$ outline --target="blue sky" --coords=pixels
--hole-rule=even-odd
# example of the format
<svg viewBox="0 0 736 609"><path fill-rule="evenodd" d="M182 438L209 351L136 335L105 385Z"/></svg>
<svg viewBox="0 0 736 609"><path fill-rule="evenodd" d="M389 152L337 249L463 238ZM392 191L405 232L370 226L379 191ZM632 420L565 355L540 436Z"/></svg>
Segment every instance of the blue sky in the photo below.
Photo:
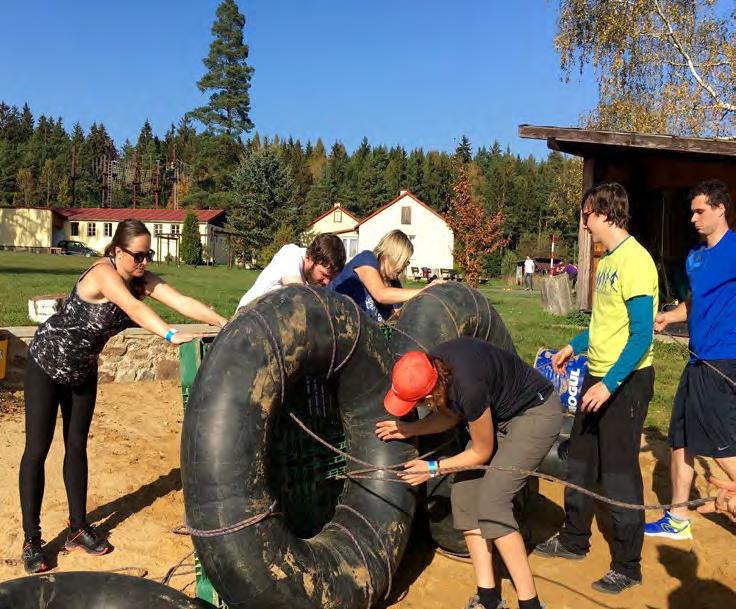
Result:
<svg viewBox="0 0 736 609"><path fill-rule="evenodd" d="M245 34L255 72L251 89L252 118L259 133L325 140L326 146L338 138L352 151L365 135L371 143L452 151L461 133L468 134L474 147L491 144L495 138L519 154L547 155L545 142L522 140L516 135L519 123L574 126L582 113L596 105L596 88L589 74L564 84L553 42L558 2L551 0L520 0L497 2L474 0L238 0L246 19ZM134 141L146 117L160 135L187 111L207 100L196 87L211 38L210 29L219 0L129 0L113 3L73 0L4 0L3 9L4 30L0 40L0 100L21 106L27 100L35 114L61 116L68 128L77 120L86 128L94 121L103 122L119 146L127 137Z"/></svg>

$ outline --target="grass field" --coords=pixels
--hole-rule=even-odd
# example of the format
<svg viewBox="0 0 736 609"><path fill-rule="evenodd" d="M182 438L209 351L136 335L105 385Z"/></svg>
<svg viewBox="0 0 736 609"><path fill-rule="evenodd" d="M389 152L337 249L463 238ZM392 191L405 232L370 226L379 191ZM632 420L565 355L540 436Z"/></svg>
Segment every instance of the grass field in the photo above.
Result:
<svg viewBox="0 0 736 609"><path fill-rule="evenodd" d="M53 293L68 294L78 277L91 263L91 259L81 257L5 252L0 252L0 327L32 324L27 316L27 301L30 297ZM531 293L520 290L506 291L498 284L492 282L480 287L483 293L496 308L509 329L520 355L531 363L539 349L562 346L581 329L584 322L579 316L561 317L548 314L542 310L539 292ZM233 313L240 298L256 278L258 272L234 268L229 270L225 267L179 267L163 264L152 264L149 268L184 293L195 297L212 306L227 318ZM666 432L673 397L681 371L687 359L687 353L683 346L655 342L655 365L656 375L655 394L649 410L647 426ZM168 321L175 323L187 322L185 318L153 302L153 307Z"/></svg>

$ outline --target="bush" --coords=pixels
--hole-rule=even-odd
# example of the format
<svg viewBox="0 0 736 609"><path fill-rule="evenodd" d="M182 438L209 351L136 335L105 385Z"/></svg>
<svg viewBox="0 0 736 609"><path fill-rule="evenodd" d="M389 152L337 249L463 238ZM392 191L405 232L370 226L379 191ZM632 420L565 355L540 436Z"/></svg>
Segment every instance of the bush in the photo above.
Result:
<svg viewBox="0 0 736 609"><path fill-rule="evenodd" d="M502 276L513 276L516 274L517 256L513 251L507 250L503 256L500 263L500 271Z"/></svg>
<svg viewBox="0 0 736 609"><path fill-rule="evenodd" d="M199 233L198 222L195 212L190 210L187 215L183 224L181 240L180 258L185 264L194 265L202 264L202 246Z"/></svg>
<svg viewBox="0 0 736 609"><path fill-rule="evenodd" d="M293 242L294 240L293 230L289 225L282 223L279 227L274 235L272 243L262 248L258 255L258 263L261 268L265 267L279 250L285 245Z"/></svg>
<svg viewBox="0 0 736 609"><path fill-rule="evenodd" d="M501 275L501 270L502 254L500 250L495 251L486 255L484 261L484 275L487 277L497 277Z"/></svg>

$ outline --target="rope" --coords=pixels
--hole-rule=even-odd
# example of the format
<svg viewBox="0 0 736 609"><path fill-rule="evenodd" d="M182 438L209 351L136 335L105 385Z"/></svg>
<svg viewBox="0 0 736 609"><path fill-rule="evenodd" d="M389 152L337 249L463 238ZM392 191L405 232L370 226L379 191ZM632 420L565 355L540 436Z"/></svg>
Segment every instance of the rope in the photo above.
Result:
<svg viewBox="0 0 736 609"><path fill-rule="evenodd" d="M347 355L343 361L335 368L334 373L338 372L351 358L359 342L361 335L360 310L356 302L350 297L349 301L353 304L356 314L356 321L357 331L355 339L353 344ZM332 321L330 317L330 324Z"/></svg>
<svg viewBox="0 0 736 609"><path fill-rule="evenodd" d="M473 337L475 338L480 328L480 311L478 303L473 290L467 285L465 283L459 282L469 293L474 303L476 311L476 315L475 317L476 321L476 325L475 329L473 333Z"/></svg>
<svg viewBox="0 0 736 609"><path fill-rule="evenodd" d="M425 289L419 294L415 298L425 297L429 296L438 300L450 318L455 328L456 335L460 336L460 331L454 316L452 312L444 301L440 297Z"/></svg>
<svg viewBox="0 0 736 609"><path fill-rule="evenodd" d="M278 514L275 509L277 503L275 500L269 507L266 512L247 518L232 525L215 529L207 530L192 528L186 524L176 527L171 531L175 534L186 534L197 537L209 538L234 533L259 523L270 517Z"/></svg>
<svg viewBox="0 0 736 609"><path fill-rule="evenodd" d="M285 398L286 376L285 366L279 345L265 318L255 309L250 309L249 312L253 314L260 323L266 333L279 368L280 376L280 393L281 403L283 403Z"/></svg>
<svg viewBox="0 0 736 609"><path fill-rule="evenodd" d="M337 342L335 330L331 315L330 314L329 309L316 290L309 285L305 285L306 289L310 291L315 297L322 307L327 317L331 331L332 341L332 352L330 364L326 377L327 380L332 376L334 369L337 346Z"/></svg>
<svg viewBox="0 0 736 609"><path fill-rule="evenodd" d="M362 520L370 529L374 534L382 549L386 564L387 577L388 585L384 600L387 600L390 594L392 586L392 568L390 556L388 549L382 537L378 532L370 521L361 513L350 506L343 504L337 504L336 509L340 508L349 511Z"/></svg>
<svg viewBox="0 0 736 609"><path fill-rule="evenodd" d="M733 380L725 374L719 369L708 361L700 358L697 353L690 349L689 345L685 345L676 339L676 337L672 334L665 328L663 333L673 339L676 344L683 344L687 350L697 361L701 362L714 371L731 385L736 390L736 381Z"/></svg>
<svg viewBox="0 0 736 609"><path fill-rule="evenodd" d="M415 338L404 331L395 326L391 326L392 330L412 340L415 344L419 346L423 352L428 353L430 350L426 347L419 341Z"/></svg>
<svg viewBox="0 0 736 609"><path fill-rule="evenodd" d="M354 544L364 564L368 576L366 584L368 592L368 601L365 609L370 609L372 605L373 595L373 589L371 573L365 554L354 535L348 529L342 525L331 521L327 525L326 527L333 527L342 531Z"/></svg>
<svg viewBox="0 0 736 609"><path fill-rule="evenodd" d="M486 303L488 314L488 328L486 334L485 340L488 341L490 336L490 334L492 327L492 320L493 318L491 310L491 306L488 298L484 296L483 299Z"/></svg>
<svg viewBox="0 0 736 609"><path fill-rule="evenodd" d="M169 581L173 578L177 570L182 566L184 562L194 554L194 549L188 553L174 565L168 569L165 575L161 580L161 584L168 585Z"/></svg>
<svg viewBox="0 0 736 609"><path fill-rule="evenodd" d="M543 473L510 466L477 465L442 469L437 471L438 475L476 470L487 471L491 470L502 471L508 471L526 476L532 476L565 486L608 504L627 509L638 510L669 510L674 508L699 506L716 499L712 496L673 504L634 504L611 499L575 484ZM362 460L358 459L335 447L307 428L294 414L290 413L291 418L310 436L334 452L350 460L371 467L372 472L387 472L397 476L399 475L398 469L402 467L407 463L385 467L373 466ZM399 478L393 479L381 478L358 474L346 473L342 478L361 480L393 481L408 484L408 482Z"/></svg>

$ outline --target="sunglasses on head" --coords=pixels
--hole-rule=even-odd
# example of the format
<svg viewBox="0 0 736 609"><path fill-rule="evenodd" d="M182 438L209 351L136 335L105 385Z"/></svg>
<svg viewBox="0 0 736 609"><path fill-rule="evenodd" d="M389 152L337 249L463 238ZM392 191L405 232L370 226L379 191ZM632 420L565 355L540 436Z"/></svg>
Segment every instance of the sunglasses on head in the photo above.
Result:
<svg viewBox="0 0 736 609"><path fill-rule="evenodd" d="M138 264L142 263L145 259L148 262L152 262L155 254L154 250L150 249L146 252L134 252L122 247L120 249L126 253L132 256L135 263Z"/></svg>

